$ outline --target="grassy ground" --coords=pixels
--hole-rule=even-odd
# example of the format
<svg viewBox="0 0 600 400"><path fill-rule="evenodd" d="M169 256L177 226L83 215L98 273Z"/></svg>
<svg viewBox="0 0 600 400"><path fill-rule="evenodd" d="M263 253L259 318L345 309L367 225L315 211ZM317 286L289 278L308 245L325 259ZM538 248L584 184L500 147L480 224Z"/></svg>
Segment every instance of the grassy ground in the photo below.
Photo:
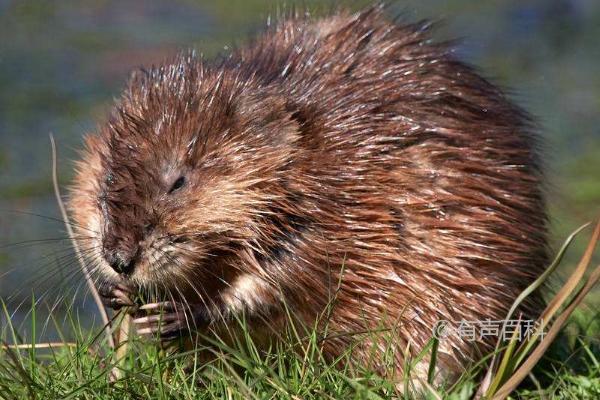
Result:
<svg viewBox="0 0 600 400"><path fill-rule="evenodd" d="M68 399L73 398L96 399L200 399L207 398L248 399L334 399L345 398L372 399L425 397L433 399L510 398L529 399L600 399L600 313L584 305L582 300L600 277L600 266L586 274L600 231L599 223L580 262L550 302L538 321L552 321L542 328L546 335L542 339L535 337L520 342L515 339L500 342L491 362L470 367L454 384L433 384L438 340L432 339L417 356L404 362L405 377L410 376L412 367L423 358L431 356L428 379L417 382L413 379L392 380L371 370L355 366L349 360L350 349L336 360L325 360L322 351L322 343L316 330L291 324L289 330L282 333L284 339L266 352L259 352L247 333L245 321L237 321L240 333L233 343L211 335L192 350L161 349L155 344L140 340L133 335L114 348L108 345L102 330L83 332L77 313L68 311L64 320L57 321L50 312L45 319L61 334L61 340L53 344L33 342L19 336L20 329L12 325L9 311L4 306L4 314L8 322L1 332L2 346L0 350L0 399ZM569 243L568 239L545 275L524 292L535 289L555 271ZM41 328L36 325L38 311L34 307L31 311L31 338ZM392 360L388 366L391 372L395 367ZM112 322L119 327L118 318ZM68 330L71 338L64 336Z"/></svg>
<svg viewBox="0 0 600 400"><path fill-rule="evenodd" d="M4 349L0 357L0 397L8 399L38 398L43 399L147 399L201 399L205 398L250 399L326 399L355 398L360 399L411 398L415 395L403 395L404 386L397 387L395 383L367 370L340 366L322 359L316 336L308 334L300 343L299 336L292 332L287 333L288 342L265 353L259 353L249 340L241 340L235 345L228 348L220 339L214 339L210 350L216 358L208 363L200 363L194 351L173 353L133 338L120 362L115 364L115 354L94 333L77 331L75 341L48 349ZM557 340L531 374L510 397L528 399L600 399L600 374L598 333L600 328L600 319L588 313L581 313L571 320L562 337ZM475 395L485 369L475 368L466 372L457 385L426 390L426 398L470 399ZM77 330L77 319L71 319L69 323L73 329ZM11 341L19 341L16 336ZM198 352L208 348L198 348Z"/></svg>

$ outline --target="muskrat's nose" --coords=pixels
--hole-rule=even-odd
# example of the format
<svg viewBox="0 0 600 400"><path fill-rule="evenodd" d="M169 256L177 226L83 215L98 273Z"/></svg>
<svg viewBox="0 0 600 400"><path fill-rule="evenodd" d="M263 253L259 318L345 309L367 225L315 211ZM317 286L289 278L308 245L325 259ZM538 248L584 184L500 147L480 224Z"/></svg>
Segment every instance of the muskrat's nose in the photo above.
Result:
<svg viewBox="0 0 600 400"><path fill-rule="evenodd" d="M135 262L135 257L126 255L121 252L114 251L106 253L106 259L109 264L117 273L122 274L129 274L133 271Z"/></svg>

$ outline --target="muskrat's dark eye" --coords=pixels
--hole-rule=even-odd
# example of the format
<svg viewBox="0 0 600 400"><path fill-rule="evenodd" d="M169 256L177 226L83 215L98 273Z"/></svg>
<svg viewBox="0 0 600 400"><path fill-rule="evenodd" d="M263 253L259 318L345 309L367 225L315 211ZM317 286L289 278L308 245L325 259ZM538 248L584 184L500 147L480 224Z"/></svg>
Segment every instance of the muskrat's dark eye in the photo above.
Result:
<svg viewBox="0 0 600 400"><path fill-rule="evenodd" d="M174 182L170 190L169 189L169 193L171 193L179 189L184 186L185 182L185 177L181 176Z"/></svg>

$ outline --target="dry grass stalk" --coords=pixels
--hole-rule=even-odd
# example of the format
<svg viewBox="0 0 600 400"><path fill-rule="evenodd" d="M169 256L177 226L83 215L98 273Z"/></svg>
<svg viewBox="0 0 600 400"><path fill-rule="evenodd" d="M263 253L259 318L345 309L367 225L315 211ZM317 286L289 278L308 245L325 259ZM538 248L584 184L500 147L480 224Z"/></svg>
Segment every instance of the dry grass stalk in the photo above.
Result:
<svg viewBox="0 0 600 400"><path fill-rule="evenodd" d="M69 237L71 240L78 262L83 273L87 284L98 309L103 322L107 341L109 345L112 349L115 349L115 344L111 330L111 324L98 292L95 286L77 243L74 238L74 234L59 189L57 173L57 158L55 141L52 134L50 134L50 138L52 150L52 176L55 196Z"/></svg>

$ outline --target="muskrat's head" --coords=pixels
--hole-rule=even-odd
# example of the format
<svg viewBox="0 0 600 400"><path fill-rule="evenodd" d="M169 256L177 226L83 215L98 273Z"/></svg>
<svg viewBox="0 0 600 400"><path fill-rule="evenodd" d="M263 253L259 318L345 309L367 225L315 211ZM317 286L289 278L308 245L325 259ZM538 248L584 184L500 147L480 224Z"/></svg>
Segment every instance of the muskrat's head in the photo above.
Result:
<svg viewBox="0 0 600 400"><path fill-rule="evenodd" d="M174 64L135 73L107 123L99 128L99 133L87 137L85 150L79 163L69 205L78 229L78 241L92 268L99 273L100 279L125 281L141 289L165 290L171 293L193 290L207 294L223 283L236 279L243 257L251 257L251 252L273 228L267 220L289 201L281 189L293 161L299 126L291 117L284 102L249 82L242 82L231 72L224 70L210 70L192 57L181 57Z"/></svg>

